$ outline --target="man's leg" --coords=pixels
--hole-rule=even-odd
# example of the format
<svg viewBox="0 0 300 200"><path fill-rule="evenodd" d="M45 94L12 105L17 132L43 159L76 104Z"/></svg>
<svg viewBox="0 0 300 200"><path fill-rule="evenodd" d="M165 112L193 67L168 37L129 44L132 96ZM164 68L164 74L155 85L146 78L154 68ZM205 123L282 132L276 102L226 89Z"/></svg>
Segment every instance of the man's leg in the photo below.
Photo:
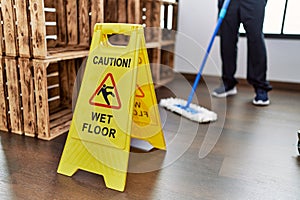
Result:
<svg viewBox="0 0 300 200"><path fill-rule="evenodd" d="M223 83L220 87L215 89L212 95L216 97L226 97L230 95L233 95L237 93L235 86L238 83L234 76L236 71L237 52L238 32L239 27L240 23L239 12L239 0L231 1L227 11L225 18L224 18L219 31L220 35L220 47L222 63L222 79ZM223 0L219 0L219 10L220 10L224 1Z"/></svg>
<svg viewBox="0 0 300 200"><path fill-rule="evenodd" d="M236 1L231 1L231 2L228 8L226 15L220 28L220 42L222 65L222 79L224 83L225 87L229 88L229 89L234 87L237 83L237 81L234 77L236 71L237 53L238 32L240 23L239 8L240 0L234 0Z"/></svg>
<svg viewBox="0 0 300 200"><path fill-rule="evenodd" d="M241 19L247 34L248 55L247 72L247 79L250 84L256 89L262 89L266 91L272 90L269 84L266 79L267 65L267 56L263 33L262 31L264 19L266 1L264 0L256 1L258 0L241 0Z"/></svg>

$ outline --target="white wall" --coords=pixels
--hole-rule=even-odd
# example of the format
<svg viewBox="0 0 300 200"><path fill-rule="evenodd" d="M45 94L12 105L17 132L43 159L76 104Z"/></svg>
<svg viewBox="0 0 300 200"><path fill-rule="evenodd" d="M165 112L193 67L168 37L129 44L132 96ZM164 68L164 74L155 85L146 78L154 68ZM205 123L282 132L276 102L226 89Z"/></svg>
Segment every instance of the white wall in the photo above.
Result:
<svg viewBox="0 0 300 200"><path fill-rule="evenodd" d="M210 39L215 27L217 19L217 0L181 0L179 3L179 8L178 31L175 52L175 71L187 73L197 73L203 58ZM268 80L273 81L293 82L300 83L300 40L266 39L266 43L268 55L268 73L267 71ZM219 37L217 36L215 40L207 62L204 69L204 74L219 76L221 75L221 64L219 50ZM238 45L238 67L236 77L241 78L246 78L247 49L246 38L240 37Z"/></svg>

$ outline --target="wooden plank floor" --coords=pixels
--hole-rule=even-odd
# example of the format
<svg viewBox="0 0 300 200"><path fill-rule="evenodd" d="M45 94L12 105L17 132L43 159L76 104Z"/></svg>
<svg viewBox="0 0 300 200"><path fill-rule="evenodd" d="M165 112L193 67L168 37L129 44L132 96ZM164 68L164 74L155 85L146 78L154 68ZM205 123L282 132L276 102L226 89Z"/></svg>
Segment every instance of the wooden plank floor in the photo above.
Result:
<svg viewBox="0 0 300 200"><path fill-rule="evenodd" d="M300 158L297 151L297 131L300 127L300 92L275 89L270 93L271 105L267 107L255 107L251 103L254 94L252 88L247 85L238 85L238 95L226 99L219 99L211 98L208 91L219 84L215 82L207 81L199 86L197 90L197 97L200 105L210 109L217 113L219 118L216 122L205 124L197 124L160 108L160 112L167 145L167 152L153 149L148 152L132 146L129 163L129 169L126 187L123 193L112 190L106 188L102 176L82 171L78 171L73 177L64 176L56 173L57 168L66 138L66 133L51 141L45 141L13 134L0 133L0 199L115 199L119 200L126 199L156 199L178 200L197 199L228 199L232 200L237 199L300 199ZM177 96L186 99L190 89L189 83L178 75L176 80L164 87L157 89L158 99L176 95ZM144 148L149 147L141 142L133 141Z"/></svg>

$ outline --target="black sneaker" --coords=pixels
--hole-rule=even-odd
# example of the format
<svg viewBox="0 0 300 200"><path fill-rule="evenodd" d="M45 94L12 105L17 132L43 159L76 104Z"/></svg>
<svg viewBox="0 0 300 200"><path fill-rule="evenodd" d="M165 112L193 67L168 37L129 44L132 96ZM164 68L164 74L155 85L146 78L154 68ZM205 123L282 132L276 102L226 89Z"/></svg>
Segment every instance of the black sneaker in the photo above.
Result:
<svg viewBox="0 0 300 200"><path fill-rule="evenodd" d="M223 85L219 86L221 87L215 89L212 94L214 96L219 98L226 97L228 96L237 94L237 90L236 87L231 88L227 88Z"/></svg>
<svg viewBox="0 0 300 200"><path fill-rule="evenodd" d="M270 101L269 100L267 91L266 91L262 89L256 89L256 95L252 102L254 105L265 106L270 104Z"/></svg>

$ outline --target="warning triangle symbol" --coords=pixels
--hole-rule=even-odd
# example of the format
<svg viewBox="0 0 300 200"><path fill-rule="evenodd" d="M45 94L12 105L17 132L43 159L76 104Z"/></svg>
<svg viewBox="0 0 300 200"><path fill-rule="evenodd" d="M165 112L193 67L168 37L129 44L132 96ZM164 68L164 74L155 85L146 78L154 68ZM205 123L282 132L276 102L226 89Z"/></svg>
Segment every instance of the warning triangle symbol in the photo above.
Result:
<svg viewBox="0 0 300 200"><path fill-rule="evenodd" d="M91 105L108 108L116 109L120 109L121 107L121 102L119 96L118 91L116 87L115 81L112 74L110 73L108 73L102 81L98 87L89 100L90 105Z"/></svg>
<svg viewBox="0 0 300 200"><path fill-rule="evenodd" d="M143 91L139 85L135 85L137 86L137 90L135 92L135 96L141 98L145 97L145 95Z"/></svg>

